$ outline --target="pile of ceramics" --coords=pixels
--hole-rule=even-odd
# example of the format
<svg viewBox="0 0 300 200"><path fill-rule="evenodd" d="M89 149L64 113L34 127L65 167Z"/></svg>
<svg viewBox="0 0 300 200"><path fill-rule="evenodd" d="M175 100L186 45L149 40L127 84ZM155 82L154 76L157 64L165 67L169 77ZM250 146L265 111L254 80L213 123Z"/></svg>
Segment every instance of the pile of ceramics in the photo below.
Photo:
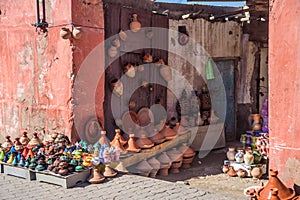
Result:
<svg viewBox="0 0 300 200"><path fill-rule="evenodd" d="M289 188L283 184L281 180L277 177L278 175L278 171L273 169L270 169L270 177L268 183L264 186L255 186L247 188L244 190L244 194L252 200L264 200L268 199L273 200L278 200L282 199L289 200L295 200L300 199L300 196L296 196L296 195L295 191L291 188Z"/></svg>
<svg viewBox="0 0 300 200"><path fill-rule="evenodd" d="M262 176L263 172L261 166L262 158L261 154L257 151L256 150L252 151L252 149L248 147L245 151L243 148L238 148L237 152L236 152L234 147L230 147L226 154L228 160L224 161L224 164L222 168L222 171L231 177L238 176L242 178L247 177L248 173L245 168L251 169L250 173L253 178L258 179ZM235 164L237 164L235 166L241 166L240 168L235 170L234 163Z"/></svg>
<svg viewBox="0 0 300 200"><path fill-rule="evenodd" d="M172 148L171 150L164 152L163 152L156 157L153 157L149 159L145 159L136 165L135 169L137 170L140 175L154 177L158 174L162 176L168 176L169 172L174 173L180 173L179 168L184 168L182 169L190 168L192 162L195 156L195 152L190 148L188 147L186 143L183 143L180 147L176 148Z"/></svg>

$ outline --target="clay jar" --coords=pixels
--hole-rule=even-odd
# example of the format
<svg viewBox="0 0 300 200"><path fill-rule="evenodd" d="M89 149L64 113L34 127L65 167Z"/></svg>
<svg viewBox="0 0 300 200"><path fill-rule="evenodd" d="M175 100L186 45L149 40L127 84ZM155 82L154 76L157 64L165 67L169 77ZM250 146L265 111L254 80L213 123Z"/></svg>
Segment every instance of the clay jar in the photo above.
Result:
<svg viewBox="0 0 300 200"><path fill-rule="evenodd" d="M186 168L184 169L190 168L190 167L195 155L195 153L192 149L188 147L186 143L183 143L181 147L178 149L183 155L182 168Z"/></svg>
<svg viewBox="0 0 300 200"><path fill-rule="evenodd" d="M130 28L132 32L138 32L141 28L141 23L139 22L137 17L139 16L136 14L131 15L133 16L132 22L130 24Z"/></svg>
<svg viewBox="0 0 300 200"><path fill-rule="evenodd" d="M136 140L136 145L140 148L145 149L150 148L154 146L154 143L149 139L147 137L145 133L142 133L140 137Z"/></svg>
<svg viewBox="0 0 300 200"><path fill-rule="evenodd" d="M169 157L168 157L166 152L164 152L158 157L158 161L159 161L161 165L161 169L159 170L159 174L163 176L168 176L168 171L171 166L171 161Z"/></svg>
<svg viewBox="0 0 300 200"><path fill-rule="evenodd" d="M150 173L150 177L154 177L153 178L155 177L157 173L160 168L160 162L154 157L152 157L152 158L148 160L148 163L151 165L152 169Z"/></svg>
<svg viewBox="0 0 300 200"><path fill-rule="evenodd" d="M105 178L99 171L97 168L94 168L92 171L92 173L89 179L88 178L88 182L90 182L92 184L98 184L104 182Z"/></svg>
<svg viewBox="0 0 300 200"><path fill-rule="evenodd" d="M165 126L161 131L162 135L167 139L165 140L171 140L175 138L176 136L176 132L172 129L171 129L169 125L165 125Z"/></svg>
<svg viewBox="0 0 300 200"><path fill-rule="evenodd" d="M228 147L228 150L226 154L228 160L230 161L234 161L235 159L235 153L236 155L235 148L234 147L230 147L229 149Z"/></svg>
<svg viewBox="0 0 300 200"><path fill-rule="evenodd" d="M20 139L21 144L25 146L29 143L30 140L27 135L28 133L27 132L23 132L23 134Z"/></svg>
<svg viewBox="0 0 300 200"><path fill-rule="evenodd" d="M246 149L246 154L244 156L244 161L245 165L248 165L249 166L253 164L254 162L254 157L252 151L253 150L248 149L247 151Z"/></svg>
<svg viewBox="0 0 300 200"><path fill-rule="evenodd" d="M270 169L270 171L269 175L270 175L268 183L262 188L258 190L256 194L257 194L258 200L263 200L268 199L270 191L273 188L277 188L278 190L278 195L279 199L291 199L295 196L295 192L293 189L289 188L286 187L277 176L278 175L278 171L273 169Z"/></svg>
<svg viewBox="0 0 300 200"><path fill-rule="evenodd" d="M125 149L128 151L137 153L141 151L141 149L136 145L134 137L134 134L130 134L129 136L128 147Z"/></svg>
<svg viewBox="0 0 300 200"><path fill-rule="evenodd" d="M136 168L140 173L142 175L147 177L147 175L148 177L150 173L153 168L152 167L146 160L145 158L144 160L137 165Z"/></svg>

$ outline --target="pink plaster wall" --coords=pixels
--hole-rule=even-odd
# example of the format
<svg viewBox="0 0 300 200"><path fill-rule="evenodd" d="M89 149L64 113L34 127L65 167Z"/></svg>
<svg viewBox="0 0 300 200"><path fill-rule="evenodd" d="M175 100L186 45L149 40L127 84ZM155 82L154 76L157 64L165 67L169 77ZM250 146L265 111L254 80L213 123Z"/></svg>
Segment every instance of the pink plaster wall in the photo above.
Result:
<svg viewBox="0 0 300 200"><path fill-rule="evenodd" d="M272 0L270 4L270 30L269 41L270 45L269 58L270 63L269 68L269 82L270 94L269 98L270 106L270 167L279 170L279 174L284 181L290 186L294 184L300 186L300 104L300 19L300 0L276 1Z"/></svg>

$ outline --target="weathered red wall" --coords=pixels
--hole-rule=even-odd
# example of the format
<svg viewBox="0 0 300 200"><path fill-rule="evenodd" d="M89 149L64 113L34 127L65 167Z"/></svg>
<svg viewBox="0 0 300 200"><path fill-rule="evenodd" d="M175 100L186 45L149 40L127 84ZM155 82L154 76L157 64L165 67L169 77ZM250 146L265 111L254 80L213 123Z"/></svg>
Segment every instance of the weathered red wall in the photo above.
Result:
<svg viewBox="0 0 300 200"><path fill-rule="evenodd" d="M270 167L278 169L280 177L291 187L294 183L300 187L300 125L299 121L300 117L300 19L300 0L289 0L287 1L271 1L270 8L270 32L269 39L270 44L269 59L270 63L269 68L269 80L270 94L269 98L270 104Z"/></svg>
<svg viewBox="0 0 300 200"><path fill-rule="evenodd" d="M84 34L80 40L63 40L59 34L61 28L67 24L74 23L99 26L103 28L102 5L84 4L83 1L67 0L46 0L46 20L49 24L48 32L39 34L31 24L36 22L36 12L35 1L31 0L8 0L6 1L0 1L0 69L2 73L0 75L0 141L3 141L5 135L18 136L23 129L28 129L31 134L35 130L39 131L43 129L50 132L54 130L61 131L70 136L73 124L73 118L72 91L74 75L85 57L94 47L97 42L102 41L104 37L101 29L95 29L83 28ZM73 26L67 25L71 30Z"/></svg>

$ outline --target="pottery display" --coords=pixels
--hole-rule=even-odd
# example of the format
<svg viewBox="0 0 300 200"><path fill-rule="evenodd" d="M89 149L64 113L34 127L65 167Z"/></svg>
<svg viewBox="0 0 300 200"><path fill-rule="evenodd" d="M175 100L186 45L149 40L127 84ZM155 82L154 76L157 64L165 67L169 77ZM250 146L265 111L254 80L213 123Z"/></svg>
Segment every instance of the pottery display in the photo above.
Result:
<svg viewBox="0 0 300 200"><path fill-rule="evenodd" d="M160 165L161 165L159 161L154 157L153 157L149 159L148 162L152 168L151 172L150 173L150 177L153 177L154 178L158 172L159 168L160 170Z"/></svg>
<svg viewBox="0 0 300 200"><path fill-rule="evenodd" d="M134 134L130 134L129 136L128 147L125 149L128 151L137 153L141 151L141 149L137 146L134 138Z"/></svg>
<svg viewBox="0 0 300 200"><path fill-rule="evenodd" d="M115 147L119 149L121 154L126 154L127 152L121 143L120 138L119 140L119 136L115 136L115 138L114 142L111 142L111 146L112 145Z"/></svg>
<svg viewBox="0 0 300 200"><path fill-rule="evenodd" d="M141 28L141 24L138 20L138 15L136 14L131 15L133 16L132 22L130 24L130 30L133 32L138 32Z"/></svg>
<svg viewBox="0 0 300 200"><path fill-rule="evenodd" d="M263 200L268 199L270 192L272 188L277 188L278 190L278 195L279 199L291 199L295 196L295 192L293 189L289 188L286 187L277 176L278 175L278 171L273 169L270 169L269 175L270 175L268 183L262 188L256 192L258 200Z"/></svg>
<svg viewBox="0 0 300 200"><path fill-rule="evenodd" d="M261 162L262 156L259 152L260 151L254 150L253 151L254 159L254 163L257 164L259 164Z"/></svg>
<svg viewBox="0 0 300 200"><path fill-rule="evenodd" d="M252 152L253 151L249 149L247 150L246 151L246 152L244 156L244 161L245 165L248 165L249 166L253 164L254 162L254 157Z"/></svg>
<svg viewBox="0 0 300 200"><path fill-rule="evenodd" d="M112 178L116 176L117 174L117 172L112 168L108 165L105 165L105 168L103 173L104 177L108 178Z"/></svg>
<svg viewBox="0 0 300 200"><path fill-rule="evenodd" d="M154 143L149 139L147 137L145 133L142 133L140 137L136 139L138 140L135 141L135 143L137 146L138 147L142 149L145 149L150 148L154 146Z"/></svg>
<svg viewBox="0 0 300 200"><path fill-rule="evenodd" d="M91 175L88 179L88 183L89 182L92 184L97 184L101 183L105 181L105 178L100 172L97 168L96 168L92 169L92 171Z"/></svg>
<svg viewBox="0 0 300 200"><path fill-rule="evenodd" d="M63 39L70 39L72 34L71 35L71 30L70 32L69 28L65 27L62 27L60 31L60 37Z"/></svg>
<svg viewBox="0 0 300 200"><path fill-rule="evenodd" d="M261 115L259 114L253 114L251 115L252 119L251 122L251 126L253 131L260 131L262 127L261 122Z"/></svg>
<svg viewBox="0 0 300 200"><path fill-rule="evenodd" d="M33 135L32 139L29 141L28 145L34 147L40 144L41 142L42 144L42 142L37 135L36 131Z"/></svg>
<svg viewBox="0 0 300 200"><path fill-rule="evenodd" d="M145 158L144 160L139 163L138 164L136 167L136 168L140 173L142 175L147 177L147 175L148 177L150 173L153 168L152 167L146 160Z"/></svg>
<svg viewBox="0 0 300 200"><path fill-rule="evenodd" d="M237 170L236 173L238 177L243 178L247 176L247 171L241 168Z"/></svg>
<svg viewBox="0 0 300 200"><path fill-rule="evenodd" d="M112 146L110 144L110 142L106 135L106 131L102 130L101 132L101 136L99 140L99 143L102 147L104 144L107 145L108 147Z"/></svg>
<svg viewBox="0 0 300 200"><path fill-rule="evenodd" d="M195 152L189 147L188 147L186 143L183 143L181 147L178 148L179 151L183 154L182 167L183 168L188 169L186 168L190 168L192 162L195 156Z"/></svg>
<svg viewBox="0 0 300 200"><path fill-rule="evenodd" d="M171 140L175 138L177 136L175 131L172 129L171 129L169 125L165 125L165 127L160 131L162 134L166 139L167 140Z"/></svg>
<svg viewBox="0 0 300 200"><path fill-rule="evenodd" d="M22 145L26 146L29 142L30 140L27 135L28 133L27 132L23 132L23 134L20 138L20 141Z"/></svg>
<svg viewBox="0 0 300 200"><path fill-rule="evenodd" d="M226 155L228 160L230 161L234 161L235 159L235 153L236 155L235 148L233 147L229 147L227 152Z"/></svg>
<svg viewBox="0 0 300 200"><path fill-rule="evenodd" d="M76 39L80 39L82 35L82 29L79 27L74 27L72 33L73 38Z"/></svg>
<svg viewBox="0 0 300 200"><path fill-rule="evenodd" d="M241 163L245 162L244 161L244 150L242 149L238 149L236 154L235 155L235 161Z"/></svg>
<svg viewBox="0 0 300 200"><path fill-rule="evenodd" d="M229 166L229 171L228 169L227 175L232 176L230 177L234 177L237 176L237 172L234 170L233 166Z"/></svg>
<svg viewBox="0 0 300 200"><path fill-rule="evenodd" d="M171 67L170 67L167 65L161 65L160 70L160 74L164 80L168 82L172 80L172 72Z"/></svg>
<svg viewBox="0 0 300 200"><path fill-rule="evenodd" d="M23 150L23 146L20 141L20 138L15 138L14 145L16 151L18 152L22 152Z"/></svg>
<svg viewBox="0 0 300 200"><path fill-rule="evenodd" d="M159 144L165 141L166 139L161 132L157 132L157 129L154 129L154 133L149 139L155 144Z"/></svg>

